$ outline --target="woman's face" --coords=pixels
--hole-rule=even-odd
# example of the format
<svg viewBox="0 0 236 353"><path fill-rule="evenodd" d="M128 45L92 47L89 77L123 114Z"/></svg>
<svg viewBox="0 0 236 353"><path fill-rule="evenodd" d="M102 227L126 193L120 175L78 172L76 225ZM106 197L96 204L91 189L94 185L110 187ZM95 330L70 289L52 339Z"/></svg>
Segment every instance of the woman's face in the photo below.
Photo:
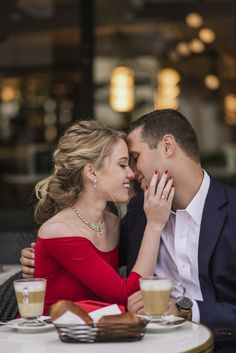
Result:
<svg viewBox="0 0 236 353"><path fill-rule="evenodd" d="M134 174L129 166L129 158L128 149L127 145L124 140L120 139L112 146L110 153L104 160L102 168L96 171L97 178L97 184L96 191L100 193L105 197L107 201L127 202L129 198L129 194L130 180L134 179Z"/></svg>

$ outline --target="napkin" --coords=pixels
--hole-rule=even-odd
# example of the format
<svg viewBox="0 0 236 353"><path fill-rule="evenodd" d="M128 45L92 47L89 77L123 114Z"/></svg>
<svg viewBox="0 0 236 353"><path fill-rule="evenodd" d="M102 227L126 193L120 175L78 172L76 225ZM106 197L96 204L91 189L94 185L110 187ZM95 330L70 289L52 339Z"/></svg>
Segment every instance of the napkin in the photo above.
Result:
<svg viewBox="0 0 236 353"><path fill-rule="evenodd" d="M85 322L80 317L73 313L69 311L66 311L66 312L55 320L52 322L55 324L67 325L72 324L70 325L79 324L84 324Z"/></svg>
<svg viewBox="0 0 236 353"><path fill-rule="evenodd" d="M98 322L101 317L109 315L117 315L122 313L122 312L117 304L112 304L114 305L107 306L103 308L98 309L89 313L89 314L95 323Z"/></svg>

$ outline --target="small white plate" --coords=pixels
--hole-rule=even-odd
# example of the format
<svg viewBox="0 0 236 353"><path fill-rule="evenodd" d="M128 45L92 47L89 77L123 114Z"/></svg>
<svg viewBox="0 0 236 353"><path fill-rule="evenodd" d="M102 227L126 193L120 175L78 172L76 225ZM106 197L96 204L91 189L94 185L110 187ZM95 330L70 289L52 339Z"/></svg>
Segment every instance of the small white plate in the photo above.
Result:
<svg viewBox="0 0 236 353"><path fill-rule="evenodd" d="M8 322L7 325L9 327L23 333L35 333L48 331L54 329L55 327L52 323L44 325L45 326L37 326L33 327L27 326L21 326L20 323L24 320L21 318L17 318L19 319L15 319ZM47 316L42 316L42 319L45 320L51 317Z"/></svg>
<svg viewBox="0 0 236 353"><path fill-rule="evenodd" d="M146 331L149 333L164 332L166 332L174 330L183 326L187 324L188 321L182 321L184 322L180 323L170 326L164 326L157 323L148 323L146 327Z"/></svg>
<svg viewBox="0 0 236 353"><path fill-rule="evenodd" d="M146 327L146 332L149 333L166 332L174 330L183 326L187 324L188 322L188 321L183 319L183 322L179 322L180 318L173 315L167 315L169 316L165 316L165 320L167 320L171 322L171 326L159 324L158 322L149 322ZM150 319L150 317L145 315L138 315L138 316ZM178 321L178 323L174 324L174 321Z"/></svg>

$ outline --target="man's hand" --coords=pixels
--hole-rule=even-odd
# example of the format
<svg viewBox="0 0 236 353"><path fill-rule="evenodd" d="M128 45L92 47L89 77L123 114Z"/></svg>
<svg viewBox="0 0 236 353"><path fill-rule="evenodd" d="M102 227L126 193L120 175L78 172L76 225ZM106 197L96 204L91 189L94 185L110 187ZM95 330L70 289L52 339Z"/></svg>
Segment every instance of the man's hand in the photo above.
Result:
<svg viewBox="0 0 236 353"><path fill-rule="evenodd" d="M175 302L175 298L171 297L171 303L173 300L173 304L170 304L169 308L165 314L166 315L170 315L179 316L179 311L177 307L174 303Z"/></svg>
<svg viewBox="0 0 236 353"><path fill-rule="evenodd" d="M140 291L133 293L128 299L128 303L127 307L128 311L134 314L138 314L143 315L145 314L144 309L143 301L141 291Z"/></svg>
<svg viewBox="0 0 236 353"><path fill-rule="evenodd" d="M34 259L35 243L31 243L31 248L26 248L22 249L21 253L20 262L22 267L23 277L24 278L28 278L33 277L34 273L34 269L35 263Z"/></svg>

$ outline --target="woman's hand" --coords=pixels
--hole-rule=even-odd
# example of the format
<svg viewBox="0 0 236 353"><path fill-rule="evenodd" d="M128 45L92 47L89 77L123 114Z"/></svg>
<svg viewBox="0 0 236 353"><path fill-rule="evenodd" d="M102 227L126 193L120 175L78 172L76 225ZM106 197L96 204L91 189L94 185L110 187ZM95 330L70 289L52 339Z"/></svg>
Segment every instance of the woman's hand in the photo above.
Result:
<svg viewBox="0 0 236 353"><path fill-rule="evenodd" d="M22 267L23 277L24 278L28 278L33 277L34 273L34 268L35 264L34 259L34 255L35 243L31 243L31 248L26 248L22 249L21 253L20 262Z"/></svg>
<svg viewBox="0 0 236 353"><path fill-rule="evenodd" d="M147 218L147 222L152 225L157 226L162 230L165 225L167 221L169 216L174 195L173 179L171 178L168 179L168 173L169 172L165 171L162 176L158 183L158 173L156 172L154 173L149 186L146 190L144 194L144 210Z"/></svg>
<svg viewBox="0 0 236 353"><path fill-rule="evenodd" d="M134 314L143 314L141 315L145 314L144 309L143 300L141 290L140 291L133 293L130 297L129 295L128 300L127 307L128 311Z"/></svg>

